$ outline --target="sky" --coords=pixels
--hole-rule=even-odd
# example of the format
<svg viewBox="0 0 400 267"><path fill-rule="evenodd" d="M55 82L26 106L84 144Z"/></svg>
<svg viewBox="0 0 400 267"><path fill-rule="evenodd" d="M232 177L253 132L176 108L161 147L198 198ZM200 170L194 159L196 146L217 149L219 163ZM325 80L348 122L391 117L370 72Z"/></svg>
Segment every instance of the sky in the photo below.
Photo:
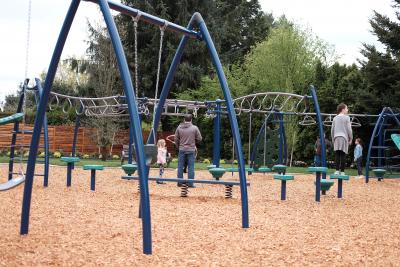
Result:
<svg viewBox="0 0 400 267"><path fill-rule="evenodd" d="M363 43L378 44L375 36L370 33L371 28L368 20L373 16L373 9L394 19L394 13L391 0L302 0L259 0L263 11L278 17L284 14L288 19L311 29L315 35L334 46L341 63L351 64L361 57L359 52ZM26 56L28 10L29 0L14 0L3 3L0 13L0 101L4 101L5 96L17 91L19 83L24 79ZM32 0L31 25L28 60L28 78L39 77L40 73L47 70L56 41L71 0ZM62 58L73 56L80 57L85 53L87 36L87 21L96 22L102 22L97 5L82 0L63 51Z"/></svg>

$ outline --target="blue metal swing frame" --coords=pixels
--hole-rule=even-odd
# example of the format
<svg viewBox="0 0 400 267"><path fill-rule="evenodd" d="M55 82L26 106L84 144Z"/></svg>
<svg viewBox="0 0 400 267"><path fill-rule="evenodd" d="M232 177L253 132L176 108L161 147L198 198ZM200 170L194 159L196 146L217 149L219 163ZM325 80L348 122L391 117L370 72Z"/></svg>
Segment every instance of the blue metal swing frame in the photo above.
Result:
<svg viewBox="0 0 400 267"><path fill-rule="evenodd" d="M205 42L218 77L225 101L235 145L238 151L238 157L242 213L242 228L249 228L248 200L246 183L245 167L238 125L228 84L217 52L202 16L195 12L186 28L151 15L121 4L106 0L87 0L99 5L105 21L117 59L130 116L130 122L138 167L138 174L140 178L140 206L142 218L143 254L152 254L152 242L150 208L150 204L148 184L148 168L145 163L144 145L138 109L134 93L134 89L123 48L115 22L111 14L111 9L115 10L127 15L135 17L140 13L142 21L159 26L167 25L166 30L177 32L183 35L172 62L163 86L158 105L155 112L154 129L158 128L163 107L169 93L174 76L182 56L185 46L189 39L196 39ZM36 159L40 137L50 93L60 58L70 29L81 0L72 0L59 35L50 63L37 111L31 143L25 182L22 209L20 234L28 234L33 181ZM147 141L148 144L154 144L155 138L152 131ZM199 32L193 31L195 25L199 27Z"/></svg>

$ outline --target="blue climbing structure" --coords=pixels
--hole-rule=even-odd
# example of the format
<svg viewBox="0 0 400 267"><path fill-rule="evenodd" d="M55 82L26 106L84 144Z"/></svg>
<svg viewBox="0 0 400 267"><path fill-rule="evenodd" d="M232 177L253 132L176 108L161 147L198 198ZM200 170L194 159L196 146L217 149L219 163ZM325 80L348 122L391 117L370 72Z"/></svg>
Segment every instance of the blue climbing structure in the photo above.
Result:
<svg viewBox="0 0 400 267"><path fill-rule="evenodd" d="M400 150L398 150L394 141L391 137L392 134L400 134L400 113L395 113L391 107L384 107L377 120L370 139L366 161L365 178L365 182L368 183L370 178L377 178L379 182L386 174L393 178L400 178ZM371 176L371 171L375 175Z"/></svg>
<svg viewBox="0 0 400 267"><path fill-rule="evenodd" d="M176 70L179 65L185 47L189 40L205 42L219 81L223 94L235 146L237 150L240 182L242 217L242 228L249 228L248 204L245 169L241 140L237 121L230 92L224 72L215 47L202 16L198 13L194 13L186 28L165 20L119 3L105 0L91 0L91 2L98 4L105 21L116 56L120 73L129 113L129 118L135 150L138 174L140 181L140 206L142 222L143 248L143 254L152 254L152 243L150 202L148 184L148 170L137 103L133 84L124 51L114 19L110 10L115 10L132 17L140 17L141 21L160 27L165 27L166 30L182 35L179 46L176 52L163 85L159 101L154 113L154 129L158 128L164 104L170 91ZM33 181L36 163L36 155L38 151L40 138L50 94L58 65L64 46L76 13L82 0L72 0L59 35L51 60L40 98L31 142L23 198L20 234L28 234ZM155 140L154 132L151 132L146 144L154 144ZM200 31L194 31L193 27L197 27Z"/></svg>

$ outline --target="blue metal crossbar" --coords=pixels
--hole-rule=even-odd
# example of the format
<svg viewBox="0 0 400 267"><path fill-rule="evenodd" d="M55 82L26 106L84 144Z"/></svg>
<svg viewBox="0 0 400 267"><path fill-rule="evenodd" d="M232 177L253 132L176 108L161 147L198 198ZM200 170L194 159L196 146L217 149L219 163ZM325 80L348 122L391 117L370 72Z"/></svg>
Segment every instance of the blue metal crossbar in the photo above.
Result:
<svg viewBox="0 0 400 267"><path fill-rule="evenodd" d="M171 178L150 177L149 176L148 181L171 182L187 183L188 182L192 183L209 184L213 184L230 185L234 186L235 185L240 186L240 182L238 181L230 181L224 180L226 181L218 180L197 180L193 179L187 180L189 179ZM139 177L135 176L122 176L122 179L131 180L139 180ZM247 182L246 185L250 187L250 183Z"/></svg>
<svg viewBox="0 0 400 267"><path fill-rule="evenodd" d="M140 13L140 20L161 27L166 25L166 30L170 30L176 32L181 33L191 38L197 39L201 39L201 34L195 31L186 28L182 26L165 20L144 12L137 9L126 6L122 4L111 1L107 1L110 9L114 10L126 15L130 16L135 17ZM98 4L100 2L97 0L84 0L84 1L96 3Z"/></svg>

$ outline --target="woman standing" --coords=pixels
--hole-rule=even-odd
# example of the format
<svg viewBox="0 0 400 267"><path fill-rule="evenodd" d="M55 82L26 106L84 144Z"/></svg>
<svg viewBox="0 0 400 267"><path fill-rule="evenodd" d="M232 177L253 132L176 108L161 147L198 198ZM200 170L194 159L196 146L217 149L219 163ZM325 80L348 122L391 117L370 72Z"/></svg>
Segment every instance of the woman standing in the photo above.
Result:
<svg viewBox="0 0 400 267"><path fill-rule="evenodd" d="M349 147L352 142L353 136L350 119L348 115L348 106L342 103L337 106L337 115L333 120L331 131L331 133L335 154L335 162L336 168L335 175L345 175L344 169L345 169L346 154L348 154Z"/></svg>

